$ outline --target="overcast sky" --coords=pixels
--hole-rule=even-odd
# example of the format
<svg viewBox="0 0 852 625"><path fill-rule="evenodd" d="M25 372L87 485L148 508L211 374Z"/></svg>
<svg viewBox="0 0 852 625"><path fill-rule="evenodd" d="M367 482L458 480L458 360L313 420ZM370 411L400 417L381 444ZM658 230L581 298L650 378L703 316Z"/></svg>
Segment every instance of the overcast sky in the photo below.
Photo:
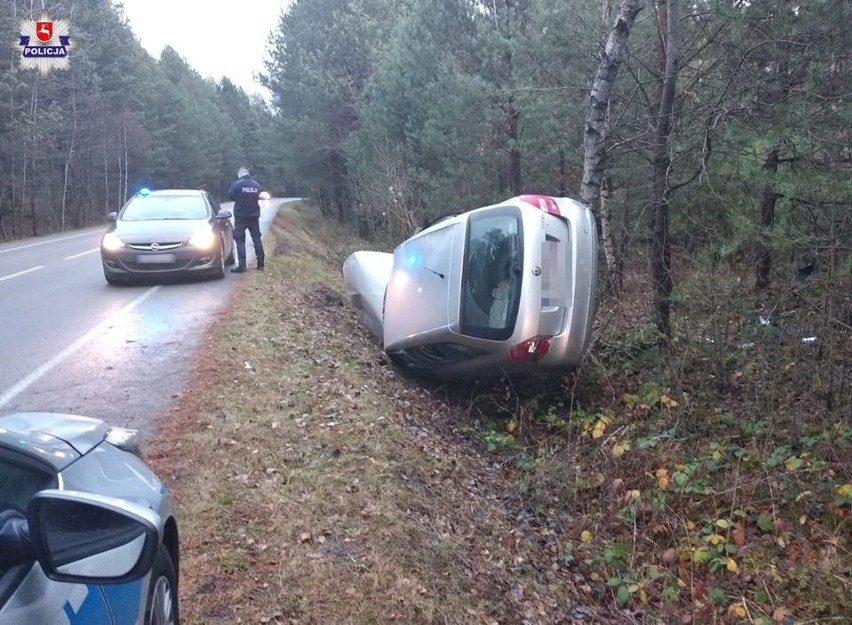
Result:
<svg viewBox="0 0 852 625"><path fill-rule="evenodd" d="M218 81L225 76L249 93L267 95L264 89L254 81L253 74L266 70L263 63L269 34L277 25L279 16L290 0L128 0L113 0L114 4L122 4L131 28L143 46L154 58L158 58L164 46L171 45L202 77L211 77Z"/></svg>

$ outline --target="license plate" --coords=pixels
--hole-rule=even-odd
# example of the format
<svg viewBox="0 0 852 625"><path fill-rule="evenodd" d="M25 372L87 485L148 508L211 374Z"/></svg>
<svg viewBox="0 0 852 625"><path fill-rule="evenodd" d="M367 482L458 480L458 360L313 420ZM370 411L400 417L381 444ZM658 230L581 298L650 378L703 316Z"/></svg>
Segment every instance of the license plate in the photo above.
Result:
<svg viewBox="0 0 852 625"><path fill-rule="evenodd" d="M175 254L146 254L146 255L137 255L137 262L141 264L167 264L174 263L176 259Z"/></svg>

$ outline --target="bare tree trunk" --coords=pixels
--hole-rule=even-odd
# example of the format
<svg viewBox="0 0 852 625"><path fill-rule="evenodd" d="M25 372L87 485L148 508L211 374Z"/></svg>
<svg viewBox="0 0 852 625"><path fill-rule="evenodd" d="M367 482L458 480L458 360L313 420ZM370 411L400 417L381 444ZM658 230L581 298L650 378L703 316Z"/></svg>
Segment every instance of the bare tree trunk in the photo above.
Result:
<svg viewBox="0 0 852 625"><path fill-rule="evenodd" d="M587 115L584 133L584 170L580 194L583 201L592 208L598 223L601 219L601 204L602 182L606 165L606 144L608 132L607 116L614 83L616 79L619 67L626 53L630 31L637 15L641 9L641 0L622 0L619 11L602 53L599 65L589 97ZM615 257L607 255L608 284L618 282ZM607 232L604 236L603 248L612 250L611 229L607 224Z"/></svg>
<svg viewBox="0 0 852 625"><path fill-rule="evenodd" d="M123 112L122 117L123 143L124 161L124 170L123 195L119 204L120 207L128 200L128 176L129 164L128 153L127 130L126 117Z"/></svg>
<svg viewBox="0 0 852 625"><path fill-rule="evenodd" d="M670 136L673 122L675 91L679 68L680 45L679 38L679 0L665 0L666 4L659 13L659 21L661 41L661 52L664 56L664 68L660 92L660 102L654 137L654 196L651 244L649 252L651 275L654 295L653 318L658 331L665 337L671 336L670 317L671 297L673 286L668 222L670 197L669 170L671 165L670 146Z"/></svg>
<svg viewBox="0 0 852 625"><path fill-rule="evenodd" d="M72 90L71 102L72 106L72 132L68 154L64 165L63 184L61 208L60 230L65 231L66 213L66 208L70 163L72 159L74 151L76 138L77 125L76 106L76 101Z"/></svg>
<svg viewBox="0 0 852 625"><path fill-rule="evenodd" d="M610 188L609 179L605 176L601 182L600 199L600 217L602 245L607 265L607 275L606 290L612 294L621 294L623 279L621 268L621 264L618 260L615 250L613 239L609 206Z"/></svg>
<svg viewBox="0 0 852 625"><path fill-rule="evenodd" d="M771 253L768 246L768 234L775 221L775 208L778 196L773 183L767 182L762 191L760 207L760 218L756 244L756 281L755 285L757 289L764 289L769 286L772 263ZM763 165L764 169L774 175L778 171L779 159L779 147L774 147L769 151Z"/></svg>
<svg viewBox="0 0 852 625"><path fill-rule="evenodd" d="M521 152L519 148L519 127L520 111L515 107L514 98L510 96L508 102L508 131L510 168L509 173L511 190L513 195L517 196L523 193Z"/></svg>
<svg viewBox="0 0 852 625"><path fill-rule="evenodd" d="M105 213L109 212L110 203L109 196L109 185L108 160L106 150L106 146L104 146L103 161L104 168L103 169L105 190L104 197L105 201L104 205L104 209Z"/></svg>

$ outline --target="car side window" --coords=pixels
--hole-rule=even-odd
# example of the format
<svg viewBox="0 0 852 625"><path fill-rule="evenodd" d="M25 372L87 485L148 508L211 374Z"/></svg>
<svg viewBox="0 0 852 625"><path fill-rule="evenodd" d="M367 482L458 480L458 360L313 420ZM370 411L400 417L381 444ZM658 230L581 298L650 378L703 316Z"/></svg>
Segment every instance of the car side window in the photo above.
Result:
<svg viewBox="0 0 852 625"><path fill-rule="evenodd" d="M16 462L12 459L0 455L0 511L13 510L20 512L25 512L30 501L38 491L55 486L55 478L50 474L21 462Z"/></svg>

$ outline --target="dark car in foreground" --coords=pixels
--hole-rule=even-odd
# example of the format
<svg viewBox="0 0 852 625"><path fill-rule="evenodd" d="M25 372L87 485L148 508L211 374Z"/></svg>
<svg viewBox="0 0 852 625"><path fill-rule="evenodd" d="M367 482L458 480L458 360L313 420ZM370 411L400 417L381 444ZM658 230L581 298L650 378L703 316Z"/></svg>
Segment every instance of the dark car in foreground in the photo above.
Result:
<svg viewBox="0 0 852 625"><path fill-rule="evenodd" d="M142 277L155 277L204 275L220 278L225 276L225 266L234 263L234 238L230 212L223 210L210 194L202 190L172 189L151 191L143 190L132 197L118 212L106 216L112 223L101 239L101 256L105 279L109 284L126 283Z"/></svg>
<svg viewBox="0 0 852 625"><path fill-rule="evenodd" d="M577 365L589 345L596 302L597 258L597 231L590 209L573 199L526 194L501 203L444 217L397 246L392 254L358 250L344 261L343 272L348 294L360 320L379 341L390 358L405 371L415 374L451 378L474 378Z"/></svg>
<svg viewBox="0 0 852 625"><path fill-rule="evenodd" d="M13 414L0 418L0 625L44 624L97 625L177 625L179 621L178 598L179 536L173 501L169 491L140 458L135 431L108 427L103 421L72 415L30 412Z"/></svg>

